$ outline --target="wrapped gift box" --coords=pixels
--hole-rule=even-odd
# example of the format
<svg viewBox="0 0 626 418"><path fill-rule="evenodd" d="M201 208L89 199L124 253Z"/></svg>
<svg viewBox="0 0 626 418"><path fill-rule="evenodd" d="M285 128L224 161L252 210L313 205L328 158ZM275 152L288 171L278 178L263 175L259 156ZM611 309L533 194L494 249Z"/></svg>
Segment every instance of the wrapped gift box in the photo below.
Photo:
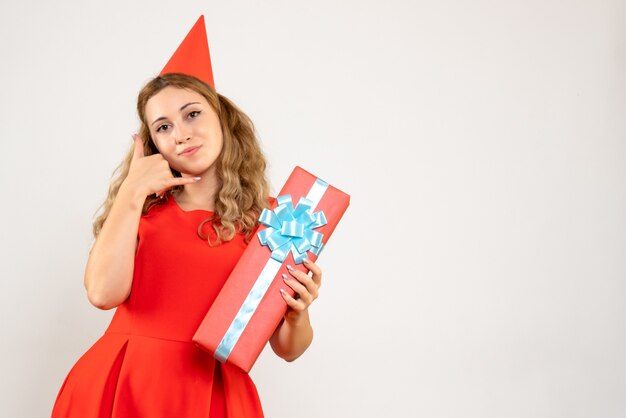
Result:
<svg viewBox="0 0 626 418"><path fill-rule="evenodd" d="M271 209L263 211L260 217L262 225L252 239L193 337L193 341L202 348L210 352L221 362L227 361L248 373L286 312L287 306L279 291L281 287L293 297L295 292L285 284L281 276L288 273L286 266L290 265L304 272L308 271L301 262L305 257L315 261L349 205L350 196L299 167L296 167L283 187Z"/></svg>

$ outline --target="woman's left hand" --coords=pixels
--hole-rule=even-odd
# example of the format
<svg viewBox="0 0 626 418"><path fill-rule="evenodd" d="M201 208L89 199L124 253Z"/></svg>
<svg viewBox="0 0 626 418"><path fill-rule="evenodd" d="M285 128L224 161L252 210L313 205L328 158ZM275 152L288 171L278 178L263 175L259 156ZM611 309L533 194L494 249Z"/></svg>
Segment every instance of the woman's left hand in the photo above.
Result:
<svg viewBox="0 0 626 418"><path fill-rule="evenodd" d="M295 297L291 297L287 292L281 290L281 293L288 307L285 319L298 320L301 316L318 296L321 284L322 272L318 265L307 259L306 258L304 265L312 275L309 275L302 271L295 269L288 265L289 275L283 274L283 279L287 285L293 289L296 293Z"/></svg>

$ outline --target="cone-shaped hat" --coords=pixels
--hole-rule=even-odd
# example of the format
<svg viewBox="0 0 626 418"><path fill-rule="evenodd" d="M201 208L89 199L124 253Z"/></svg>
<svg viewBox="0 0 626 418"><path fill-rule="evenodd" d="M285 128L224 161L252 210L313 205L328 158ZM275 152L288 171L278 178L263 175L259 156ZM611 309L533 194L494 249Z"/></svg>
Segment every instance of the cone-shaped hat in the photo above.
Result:
<svg viewBox="0 0 626 418"><path fill-rule="evenodd" d="M160 73L160 75L177 72L194 76L200 79L215 88L207 37L204 19L204 15L201 15Z"/></svg>

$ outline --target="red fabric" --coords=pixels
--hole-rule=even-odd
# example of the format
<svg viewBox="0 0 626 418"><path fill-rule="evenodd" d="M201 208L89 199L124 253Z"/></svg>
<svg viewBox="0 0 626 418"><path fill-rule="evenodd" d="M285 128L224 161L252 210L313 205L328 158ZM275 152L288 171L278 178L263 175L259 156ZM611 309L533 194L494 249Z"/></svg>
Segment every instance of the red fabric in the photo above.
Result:
<svg viewBox="0 0 626 418"><path fill-rule="evenodd" d="M69 372L58 393L52 412L52 418L222 418L260 418L263 414L256 388L249 376L233 366L221 364L191 341L192 337L246 246L241 235L217 247L211 247L197 235L197 226L212 213L204 210L183 211L170 196L164 204L153 208L140 219L132 289L128 299L118 307L106 331L78 360ZM205 234L213 230L209 222L202 226Z"/></svg>

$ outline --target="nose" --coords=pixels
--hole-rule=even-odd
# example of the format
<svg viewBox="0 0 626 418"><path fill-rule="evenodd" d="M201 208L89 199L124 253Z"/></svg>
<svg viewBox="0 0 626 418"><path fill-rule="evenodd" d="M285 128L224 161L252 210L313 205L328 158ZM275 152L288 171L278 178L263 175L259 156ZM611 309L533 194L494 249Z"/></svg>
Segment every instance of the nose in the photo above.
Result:
<svg viewBox="0 0 626 418"><path fill-rule="evenodd" d="M190 133L190 129L187 128L182 125L184 124L178 124L173 130L174 137L177 145L185 142L189 140L191 135Z"/></svg>

